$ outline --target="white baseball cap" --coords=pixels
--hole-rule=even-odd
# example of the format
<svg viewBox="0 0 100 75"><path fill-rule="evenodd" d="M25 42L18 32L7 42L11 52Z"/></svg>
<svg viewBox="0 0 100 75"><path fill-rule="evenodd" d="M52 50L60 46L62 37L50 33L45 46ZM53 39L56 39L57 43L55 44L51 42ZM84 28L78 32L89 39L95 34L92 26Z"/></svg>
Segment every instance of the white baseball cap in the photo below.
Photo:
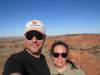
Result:
<svg viewBox="0 0 100 75"><path fill-rule="evenodd" d="M45 34L46 30L45 32L45 28L42 22L38 20L31 20L33 21L28 21L25 26L25 29L24 34L28 32L29 31L33 30L41 32L43 34Z"/></svg>

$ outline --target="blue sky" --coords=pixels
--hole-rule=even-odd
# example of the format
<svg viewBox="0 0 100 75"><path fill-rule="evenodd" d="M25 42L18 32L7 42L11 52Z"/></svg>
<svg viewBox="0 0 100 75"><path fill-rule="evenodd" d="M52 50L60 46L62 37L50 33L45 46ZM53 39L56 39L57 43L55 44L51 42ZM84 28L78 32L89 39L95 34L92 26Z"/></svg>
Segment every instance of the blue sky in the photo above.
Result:
<svg viewBox="0 0 100 75"><path fill-rule="evenodd" d="M35 15L37 20L42 20L46 27L46 34L48 35L52 35L69 34L75 34L92 33L99 33L100 35L100 0L0 0L0 37L13 36L23 36L24 28L25 25L27 21L33 20Z"/></svg>

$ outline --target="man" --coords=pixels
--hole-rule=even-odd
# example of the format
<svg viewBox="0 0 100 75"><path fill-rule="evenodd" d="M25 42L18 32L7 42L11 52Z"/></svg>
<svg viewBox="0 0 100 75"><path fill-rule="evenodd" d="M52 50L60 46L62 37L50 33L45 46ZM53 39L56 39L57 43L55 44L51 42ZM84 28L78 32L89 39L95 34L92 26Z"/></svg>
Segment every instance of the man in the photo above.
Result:
<svg viewBox="0 0 100 75"><path fill-rule="evenodd" d="M3 75L50 75L49 69L47 65L45 57L41 54L41 52L45 39L46 35L45 33L45 29L43 23L41 21L33 20L34 21L29 21L26 25L24 34L25 38L25 44L26 48L22 51L18 53L11 55L8 59L5 64L4 69Z"/></svg>

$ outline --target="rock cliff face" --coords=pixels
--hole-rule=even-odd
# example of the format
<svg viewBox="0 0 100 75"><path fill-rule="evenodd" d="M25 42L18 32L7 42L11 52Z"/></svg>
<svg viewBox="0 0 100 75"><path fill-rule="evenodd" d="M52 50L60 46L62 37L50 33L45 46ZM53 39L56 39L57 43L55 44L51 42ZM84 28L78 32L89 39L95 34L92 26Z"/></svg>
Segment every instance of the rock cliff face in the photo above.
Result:
<svg viewBox="0 0 100 75"><path fill-rule="evenodd" d="M42 51L42 54L43 52L45 56L46 54L47 61L48 63L52 61L49 60L50 55L49 57L49 53L52 43L56 40L61 40L65 42L69 45L70 49L69 58L75 63L79 66L85 71L87 75L100 75L100 34L73 34L69 35L65 35L53 36L47 37L45 42L44 47L45 50ZM23 50L24 46L24 39L22 38L1 38L0 41L0 75L3 75L1 74L2 70L2 69L7 58L12 54L17 52L21 50Z"/></svg>

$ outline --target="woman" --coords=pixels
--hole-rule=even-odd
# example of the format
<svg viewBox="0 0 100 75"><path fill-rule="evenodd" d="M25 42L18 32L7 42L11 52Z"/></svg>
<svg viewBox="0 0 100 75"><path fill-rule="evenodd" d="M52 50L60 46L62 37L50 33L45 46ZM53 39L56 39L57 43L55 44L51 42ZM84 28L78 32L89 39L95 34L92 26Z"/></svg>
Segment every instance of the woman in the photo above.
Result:
<svg viewBox="0 0 100 75"><path fill-rule="evenodd" d="M69 47L66 43L65 43L61 41L55 41L52 46L51 49L51 58L53 59L53 63L49 64L49 68L50 68L51 75L85 75L85 73L80 69L75 66L77 65L74 65L69 59L68 61L67 55L68 57Z"/></svg>

